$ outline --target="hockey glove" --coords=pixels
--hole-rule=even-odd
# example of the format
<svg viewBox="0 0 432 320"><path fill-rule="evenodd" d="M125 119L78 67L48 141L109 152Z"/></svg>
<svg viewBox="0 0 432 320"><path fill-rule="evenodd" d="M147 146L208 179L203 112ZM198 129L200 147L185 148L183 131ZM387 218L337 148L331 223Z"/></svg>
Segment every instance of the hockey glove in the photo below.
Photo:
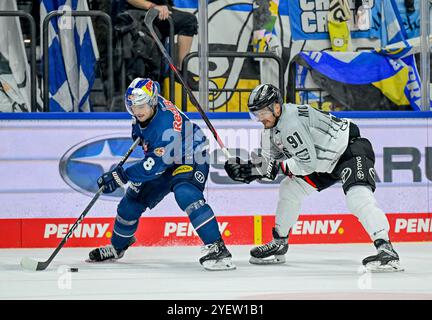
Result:
<svg viewBox="0 0 432 320"><path fill-rule="evenodd" d="M231 159L226 161L224 167L229 177L235 181L242 182L248 184L253 181L257 179L265 178L271 180L275 180L276 176L279 169L275 161L267 162L262 161L262 159L257 162L257 159L255 158L253 163L250 159L247 163L241 164L240 162L240 158L236 157L234 161Z"/></svg>
<svg viewBox="0 0 432 320"><path fill-rule="evenodd" d="M128 180L125 173L123 168L120 166L118 166L113 170L103 174L97 181L99 188L104 187L103 192L104 193L111 193L115 191L118 187L123 187L128 181Z"/></svg>
<svg viewBox="0 0 432 320"><path fill-rule="evenodd" d="M242 160L238 157L234 158L236 159L230 159L225 162L224 168L230 178L236 181L249 184L252 181L258 178L260 177L258 176L253 176L252 173L252 167L254 166L250 160L246 163L241 164L240 161Z"/></svg>
<svg viewBox="0 0 432 320"><path fill-rule="evenodd" d="M258 155L252 152L251 156L253 165L255 166L252 168L252 175L258 175L260 179L264 179L272 181L275 180L279 170L279 167L276 161L271 159L266 158L262 155Z"/></svg>

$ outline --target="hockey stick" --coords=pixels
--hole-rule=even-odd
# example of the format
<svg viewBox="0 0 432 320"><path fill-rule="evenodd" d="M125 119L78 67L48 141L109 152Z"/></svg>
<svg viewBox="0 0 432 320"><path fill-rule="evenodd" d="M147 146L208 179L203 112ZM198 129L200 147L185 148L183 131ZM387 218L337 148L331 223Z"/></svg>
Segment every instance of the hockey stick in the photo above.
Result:
<svg viewBox="0 0 432 320"><path fill-rule="evenodd" d="M101 187L94 196L93 198L81 214L77 220L51 255L47 260L43 262L39 262L35 260L25 257L21 260L20 264L24 269L36 271L45 270L67 241L74 231L82 221L92 207L95 203L103 191L104 187ZM126 161L135 148L139 143L141 139L137 138L126 153L119 162L118 166L122 166Z"/></svg>
<svg viewBox="0 0 432 320"><path fill-rule="evenodd" d="M164 57L168 60L169 66L174 72L178 79L186 90L190 98L191 102L195 105L202 117L208 127L228 160L232 157L221 140L215 129L197 100L193 94L192 91L186 83L174 65L174 63L156 34L153 27L153 23L154 19L158 16L159 12L157 9L152 8L146 13L145 17L144 22L148 29L149 29L150 33Z"/></svg>

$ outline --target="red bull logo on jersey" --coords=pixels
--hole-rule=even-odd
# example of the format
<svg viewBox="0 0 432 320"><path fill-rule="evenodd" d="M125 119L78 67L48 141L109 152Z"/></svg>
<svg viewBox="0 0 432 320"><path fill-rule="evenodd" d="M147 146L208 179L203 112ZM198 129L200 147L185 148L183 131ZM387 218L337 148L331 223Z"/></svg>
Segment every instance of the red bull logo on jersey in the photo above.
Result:
<svg viewBox="0 0 432 320"><path fill-rule="evenodd" d="M182 126L183 121L179 111L178 110L175 106L171 107L165 108L170 111L171 111L174 115L173 127L174 131L181 132Z"/></svg>

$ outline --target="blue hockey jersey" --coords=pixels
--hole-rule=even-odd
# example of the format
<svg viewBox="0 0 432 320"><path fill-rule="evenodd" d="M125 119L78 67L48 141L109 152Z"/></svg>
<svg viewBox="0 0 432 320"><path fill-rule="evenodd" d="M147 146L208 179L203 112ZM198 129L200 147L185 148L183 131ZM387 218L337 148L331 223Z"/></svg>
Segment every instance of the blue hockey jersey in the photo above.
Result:
<svg viewBox="0 0 432 320"><path fill-rule="evenodd" d="M144 159L124 170L129 181L136 183L142 183L157 178L169 168L183 164L192 164L197 161L203 161L203 155L208 147L208 140L198 125L192 122L170 101L159 96L155 114L145 128L142 128L136 120L131 127L133 132L141 137L145 154Z"/></svg>

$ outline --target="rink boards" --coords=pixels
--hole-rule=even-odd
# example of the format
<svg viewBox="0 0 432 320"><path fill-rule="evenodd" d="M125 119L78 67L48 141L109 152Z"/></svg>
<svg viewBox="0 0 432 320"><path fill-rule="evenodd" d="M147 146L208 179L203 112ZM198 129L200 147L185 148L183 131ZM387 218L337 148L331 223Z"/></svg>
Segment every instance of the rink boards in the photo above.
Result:
<svg viewBox="0 0 432 320"><path fill-rule="evenodd" d="M299 220L293 228L290 235L290 244L349 243L357 243L370 242L369 237L355 216L348 214L341 215L301 215ZM49 219L39 218L37 219L1 219L0 224L0 232L3 238L0 243L0 248L33 248L56 247L77 219L69 218L53 218ZM186 217L147 217L141 219L136 235L137 239L136 245L147 246L195 245L201 245L201 241ZM274 216L218 216L218 223L226 243L232 245L262 244L271 240L271 229L274 225ZM390 236L393 242L410 241L432 241L432 220L430 214L411 213L413 214L387 214L391 229ZM112 234L113 218L86 218L76 229L66 245L72 247L88 247L109 244Z"/></svg>
<svg viewBox="0 0 432 320"><path fill-rule="evenodd" d="M97 189L96 178L118 161L132 142L130 138L130 121L126 115L112 118L53 119L0 120L0 174L4 180L0 187L0 247L55 247L89 202ZM355 119L363 135L371 140L376 154L376 168L378 179L376 196L380 206L386 213L390 222L393 241L432 241L432 145L431 118L382 118L377 119ZM221 231L228 244L254 244L269 241L278 194L278 183L283 176L274 183L254 183L247 185L233 183L223 170L224 158L210 134L206 130L211 142L211 166L205 193L206 199L216 213ZM337 184L323 192L313 194L304 202L301 217L291 232L290 243L352 243L369 241L367 234L354 216L347 211L341 185ZM139 245L151 246L162 245L197 245L201 243L190 225L186 216L178 207L172 195L168 195L155 209L143 213L137 235ZM116 213L117 204L123 194L119 192L111 196L102 196L68 242L67 246L91 246L108 243L111 236L113 219ZM245 157L247 153L259 147L261 129L259 125L246 119L229 120L212 119L213 124L227 147L236 149ZM136 162L142 155L142 150L136 150L129 159ZM194 119L202 128L206 127L202 120Z"/></svg>

